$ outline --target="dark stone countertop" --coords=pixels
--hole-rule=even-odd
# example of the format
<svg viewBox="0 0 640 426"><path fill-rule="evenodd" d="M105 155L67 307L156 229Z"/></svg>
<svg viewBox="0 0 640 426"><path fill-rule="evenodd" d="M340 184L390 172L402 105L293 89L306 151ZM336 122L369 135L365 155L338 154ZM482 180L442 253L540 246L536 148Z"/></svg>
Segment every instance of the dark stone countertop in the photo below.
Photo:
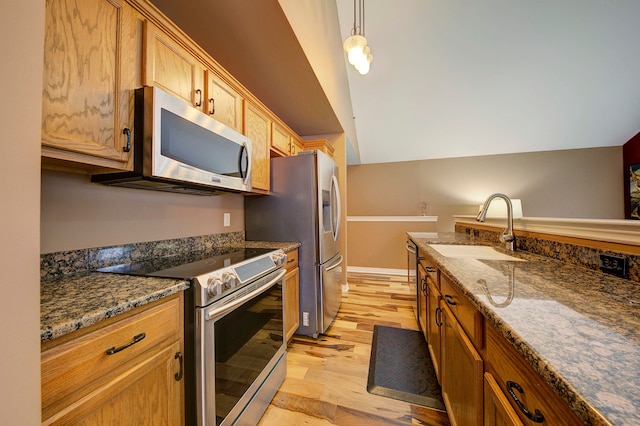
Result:
<svg viewBox="0 0 640 426"><path fill-rule="evenodd" d="M41 281L41 343L51 340L154 301L188 289L191 283L185 280L153 277L142 277L87 271L65 275L54 279ZM252 248L282 248L285 252L298 248L300 243L264 242L246 241L232 246Z"/></svg>
<svg viewBox="0 0 640 426"><path fill-rule="evenodd" d="M486 318L513 346L586 424L640 424L640 284L635 282L522 251L508 254L526 261L494 260L445 257L428 244L476 244L467 234L439 234L431 238L419 238L408 233L417 246L420 253L432 259L440 270L452 279ZM495 249L507 254L500 246Z"/></svg>

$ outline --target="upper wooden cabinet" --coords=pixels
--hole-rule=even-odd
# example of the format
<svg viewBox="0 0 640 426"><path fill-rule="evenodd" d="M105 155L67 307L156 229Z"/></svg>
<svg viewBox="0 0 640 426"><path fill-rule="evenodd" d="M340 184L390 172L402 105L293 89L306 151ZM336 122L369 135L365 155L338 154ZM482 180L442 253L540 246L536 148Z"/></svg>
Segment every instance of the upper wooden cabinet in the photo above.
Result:
<svg viewBox="0 0 640 426"><path fill-rule="evenodd" d="M319 150L323 152L333 158L334 148L326 139L322 139L318 140L310 140L304 142L304 150Z"/></svg>
<svg viewBox="0 0 640 426"><path fill-rule="evenodd" d="M81 2L68 0L47 0L45 10L44 69L43 78L42 127L42 154L45 166L50 159L63 160L65 164L89 169L102 168L132 170L132 152L126 148L133 138L133 89L140 84L140 72L142 17L123 0L86 0Z"/></svg>
<svg viewBox="0 0 640 426"><path fill-rule="evenodd" d="M291 138L291 150L290 155L297 155L299 152L304 150L304 141L296 135L294 133Z"/></svg>
<svg viewBox="0 0 640 426"><path fill-rule="evenodd" d="M202 109L205 95L204 88L204 73L205 66L167 34L161 31L148 20L145 24L145 42L144 85L151 86L157 85L163 88L196 107Z"/></svg>
<svg viewBox="0 0 640 426"><path fill-rule="evenodd" d="M271 150L282 156L289 156L291 153L291 137L288 131L281 126L273 122L271 137L271 145L270 143Z"/></svg>
<svg viewBox="0 0 640 426"><path fill-rule="evenodd" d="M252 142L252 190L255 192L268 192L270 188L270 165L269 144L271 137L271 121L268 117L265 112L246 101L244 107L244 133Z"/></svg>
<svg viewBox="0 0 640 426"><path fill-rule="evenodd" d="M243 100L239 93L234 90L212 71L207 70L207 84L206 113L228 126L233 128L239 132L242 132L242 118Z"/></svg>

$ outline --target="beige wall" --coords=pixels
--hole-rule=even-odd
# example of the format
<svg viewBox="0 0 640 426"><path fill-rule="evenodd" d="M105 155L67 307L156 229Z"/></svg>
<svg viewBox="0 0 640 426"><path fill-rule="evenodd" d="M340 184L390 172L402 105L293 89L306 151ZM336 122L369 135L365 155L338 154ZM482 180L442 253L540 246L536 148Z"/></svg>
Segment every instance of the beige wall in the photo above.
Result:
<svg viewBox="0 0 640 426"><path fill-rule="evenodd" d="M0 19L0 55L2 59L0 67L0 92L2 96L0 107L0 142L2 149L0 160L0 179L2 183L2 207L0 211L0 233L2 241L0 248L1 289L0 314L2 319L0 329L0 378L0 423L8 425L35 425L40 423L40 374L39 303L40 299L39 254L40 132L40 115L41 109L44 2L27 0L18 2L5 2Z"/></svg>
<svg viewBox="0 0 640 426"><path fill-rule="evenodd" d="M243 197L237 194L206 196L164 193L134 189L110 187L99 184L91 183L88 176L46 171L42 171L41 253L47 253L69 250L186 237L244 230L244 212ZM231 214L231 226L223 227L223 215L226 211Z"/></svg>
<svg viewBox="0 0 640 426"><path fill-rule="evenodd" d="M453 231L453 214L475 214L486 197L495 192L502 192L513 198L521 198L524 216L533 217L604 218L624 219L623 192L622 147L601 148L525 153L350 166L348 168L348 212L349 216L362 215L419 215L422 200L428 203L427 214L439 216L437 229L442 232Z"/></svg>
<svg viewBox="0 0 640 426"><path fill-rule="evenodd" d="M502 192L513 198L521 198L524 216L532 217L604 218L624 219L623 192L622 147L601 148L487 156L348 166L348 216L408 216L422 214L421 203L427 201L427 215L439 216L435 231L452 232L454 228L453 214L476 214L481 203L493 192ZM372 267L403 268L404 262L398 237L403 225L393 227L395 234L392 241L373 239L361 223L349 222L349 267ZM408 222L404 226L406 231L421 231ZM386 254L390 246L393 255Z"/></svg>

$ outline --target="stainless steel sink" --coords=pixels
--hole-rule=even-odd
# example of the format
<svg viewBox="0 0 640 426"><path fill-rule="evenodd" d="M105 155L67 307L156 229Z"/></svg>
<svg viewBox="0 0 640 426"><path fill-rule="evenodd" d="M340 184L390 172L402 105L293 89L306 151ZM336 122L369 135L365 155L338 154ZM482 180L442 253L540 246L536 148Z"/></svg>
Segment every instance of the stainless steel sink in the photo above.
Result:
<svg viewBox="0 0 640 426"><path fill-rule="evenodd" d="M493 248L488 246L472 245L459 245L437 244L430 244L431 247L443 256L453 258L462 258L477 259L494 260L525 261L523 260L497 251Z"/></svg>

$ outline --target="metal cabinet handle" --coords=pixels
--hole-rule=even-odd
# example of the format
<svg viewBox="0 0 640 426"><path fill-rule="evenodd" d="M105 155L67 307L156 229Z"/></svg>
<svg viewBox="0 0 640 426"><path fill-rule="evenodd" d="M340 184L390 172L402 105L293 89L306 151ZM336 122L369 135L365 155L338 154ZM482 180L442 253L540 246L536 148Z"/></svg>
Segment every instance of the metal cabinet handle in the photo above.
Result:
<svg viewBox="0 0 640 426"><path fill-rule="evenodd" d="M447 304L452 305L452 306L457 305L457 304L451 295L444 295L444 298Z"/></svg>
<svg viewBox="0 0 640 426"><path fill-rule="evenodd" d="M291 263L295 261L295 259L293 258L289 259L288 259L287 263Z"/></svg>
<svg viewBox="0 0 640 426"><path fill-rule="evenodd" d="M177 352L174 356L174 359L178 359L179 363L179 372L174 374L174 378L176 381L180 381L182 379L183 375L183 355L181 352Z"/></svg>
<svg viewBox="0 0 640 426"><path fill-rule="evenodd" d="M202 105L202 92L200 89L196 89L195 92L198 96L198 101L194 104L198 107L201 107Z"/></svg>
<svg viewBox="0 0 640 426"><path fill-rule="evenodd" d="M106 350L106 354L108 355L112 355L125 349L139 342L145 338L146 334L145 333L141 333L134 336L132 341L129 342L121 346L117 347L112 347Z"/></svg>
<svg viewBox="0 0 640 426"><path fill-rule="evenodd" d="M210 98L209 100L210 108L209 113L210 115L214 115L215 113L215 100L214 98Z"/></svg>
<svg viewBox="0 0 640 426"><path fill-rule="evenodd" d="M516 404L522 413L529 419L534 422L539 423L544 422L544 417L540 410L535 409L533 414L524 406L517 396L513 390L514 387L519 393L523 394L524 392L522 388L518 383L511 381L507 381L506 384L507 390L509 394Z"/></svg>
<svg viewBox="0 0 640 426"><path fill-rule="evenodd" d="M421 281L421 286L420 288L422 293L426 296L427 294L426 290L427 286L427 282L425 277L423 277Z"/></svg>
<svg viewBox="0 0 640 426"><path fill-rule="evenodd" d="M130 152L131 148L131 131L128 127L124 127L122 132L125 136L126 134L127 140L125 146L123 147L123 151L126 152Z"/></svg>
<svg viewBox="0 0 640 426"><path fill-rule="evenodd" d="M439 320L439 314L443 313L442 312L442 309L438 306L435 311L435 315L434 313L435 319L435 324L439 327L443 326L441 325L443 324L441 320Z"/></svg>

